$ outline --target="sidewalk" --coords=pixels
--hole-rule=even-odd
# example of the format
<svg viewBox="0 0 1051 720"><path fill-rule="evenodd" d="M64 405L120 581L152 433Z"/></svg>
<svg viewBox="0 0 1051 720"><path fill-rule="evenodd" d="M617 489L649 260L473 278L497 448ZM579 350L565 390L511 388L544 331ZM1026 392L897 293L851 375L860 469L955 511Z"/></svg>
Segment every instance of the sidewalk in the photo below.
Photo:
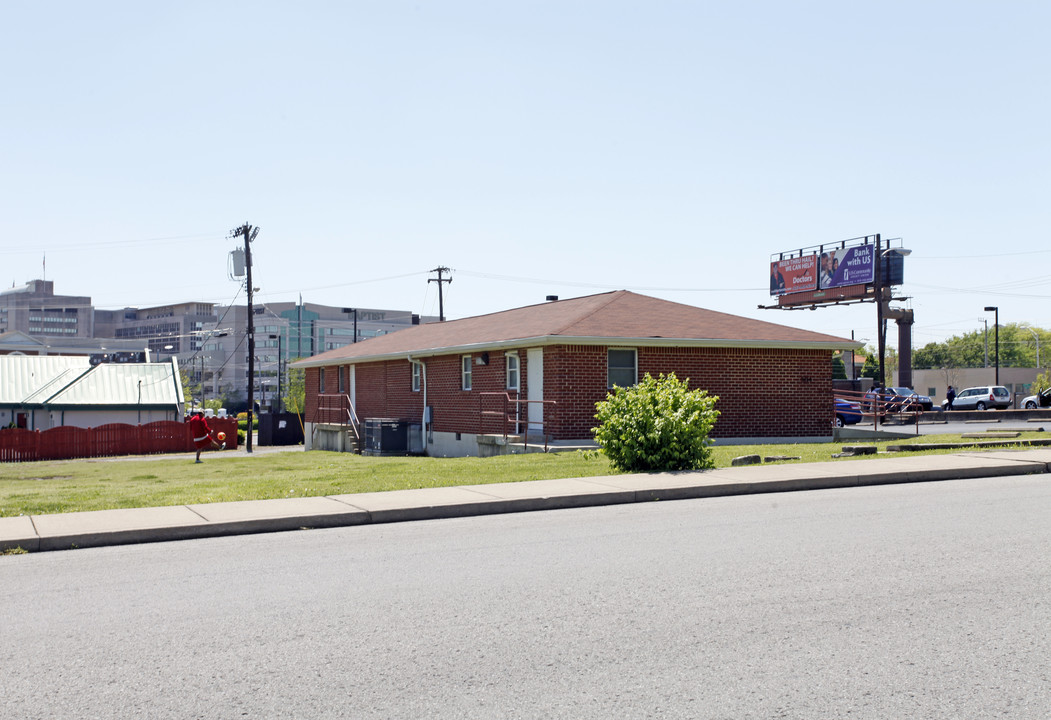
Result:
<svg viewBox="0 0 1051 720"><path fill-rule="evenodd" d="M629 503L886 484L1051 473L1051 449L1028 449L869 459L803 464L771 464L691 472L622 475L341 495L310 498L296 498L0 518L0 550L20 547L31 552L329 527L333 527Z"/></svg>

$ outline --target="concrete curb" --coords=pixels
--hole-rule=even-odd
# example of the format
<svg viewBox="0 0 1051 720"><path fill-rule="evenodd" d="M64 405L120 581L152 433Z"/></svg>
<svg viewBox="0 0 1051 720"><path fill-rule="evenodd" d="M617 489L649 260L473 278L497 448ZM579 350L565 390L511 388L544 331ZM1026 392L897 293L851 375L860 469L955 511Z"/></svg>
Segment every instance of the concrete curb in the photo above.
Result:
<svg viewBox="0 0 1051 720"><path fill-rule="evenodd" d="M1051 473L1051 448L1016 451L978 452L918 457L911 456L820 463L759 465L694 472L623 475L421 489L308 498L295 498L0 518L0 551L19 547L30 552L191 539L314 528L324 528L644 502L842 488L874 485Z"/></svg>

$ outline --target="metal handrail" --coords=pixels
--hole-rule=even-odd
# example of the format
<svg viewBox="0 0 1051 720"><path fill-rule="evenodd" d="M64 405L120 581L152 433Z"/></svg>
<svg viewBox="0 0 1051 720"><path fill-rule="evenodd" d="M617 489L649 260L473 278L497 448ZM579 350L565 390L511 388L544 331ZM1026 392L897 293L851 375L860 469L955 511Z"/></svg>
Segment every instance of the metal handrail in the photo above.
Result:
<svg viewBox="0 0 1051 720"><path fill-rule="evenodd" d="M523 404L526 409L526 433L518 433L516 428L515 434L521 434L523 439L523 447L528 445L529 425L539 426L544 439L544 450L548 452L549 440L549 434L544 431L545 421L529 420L528 408L531 404L544 406L557 407L557 401L551 400L525 400L518 397L512 398L509 392L485 391L479 393L479 412L481 420L479 424L480 429L484 429L484 417L489 416L502 416L502 429L503 439L507 439L509 434L508 430L512 423L516 425L523 423L520 411ZM497 397L504 400L503 410L485 410L483 404L484 397ZM510 413L509 408L512 404L515 408L515 413Z"/></svg>
<svg viewBox="0 0 1051 720"><path fill-rule="evenodd" d="M859 403L861 417L872 417L874 429L878 429L880 420L892 414L897 417L904 417L911 416L916 425L917 435L919 431L919 417L925 411L912 396L905 396L883 391L876 394L873 390L865 391L836 390L833 394L834 399L840 399L850 402L855 402ZM833 402L833 420L835 417L835 406Z"/></svg>
<svg viewBox="0 0 1051 720"><path fill-rule="evenodd" d="M331 422L327 413L335 412L338 421L333 423L345 426L349 426L354 434L355 439L360 441L360 422L353 404L348 394L322 394L317 396L318 402L311 422L316 425L319 415L326 412L325 423ZM338 401L333 405L325 402L334 398Z"/></svg>

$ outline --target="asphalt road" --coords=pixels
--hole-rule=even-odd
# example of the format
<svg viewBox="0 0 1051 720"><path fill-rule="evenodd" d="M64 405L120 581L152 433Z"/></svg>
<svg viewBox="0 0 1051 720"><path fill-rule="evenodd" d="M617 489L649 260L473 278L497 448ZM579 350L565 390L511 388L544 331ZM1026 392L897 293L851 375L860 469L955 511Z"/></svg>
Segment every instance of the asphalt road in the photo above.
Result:
<svg viewBox="0 0 1051 720"><path fill-rule="evenodd" d="M939 422L922 422L918 424L919 434L927 435L977 433L1010 429L1036 431L1040 430L1051 431L1051 417L1044 422L1032 422L1004 418L998 413L991 411L980 420L969 422L958 418L952 413L943 413ZM900 425L893 423L879 425L881 430L910 434L916 434L917 424L907 422ZM849 427L871 430L873 426L871 419L865 419L860 423Z"/></svg>
<svg viewBox="0 0 1051 720"><path fill-rule="evenodd" d="M0 557L0 718L156 718L884 718L978 717L1045 718L1051 716L1051 522L1051 484L1044 475L590 508Z"/></svg>

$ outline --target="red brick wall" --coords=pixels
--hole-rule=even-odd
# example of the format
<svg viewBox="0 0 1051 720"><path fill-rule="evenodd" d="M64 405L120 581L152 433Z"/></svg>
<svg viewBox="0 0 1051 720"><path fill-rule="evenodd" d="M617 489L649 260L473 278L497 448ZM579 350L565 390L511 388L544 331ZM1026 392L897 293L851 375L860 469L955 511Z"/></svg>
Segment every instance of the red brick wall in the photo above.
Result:
<svg viewBox="0 0 1051 720"><path fill-rule="evenodd" d="M488 352L488 365L479 365L476 361L483 353L472 353L472 390L466 391L461 390L461 355L443 356L426 360L427 402L434 410L433 429L440 432L491 433L503 433L499 415L488 415L483 420L482 410L502 413L503 402L494 396L482 396L486 392L506 393L506 367L503 351Z"/></svg>
<svg viewBox="0 0 1051 720"><path fill-rule="evenodd" d="M303 419L307 422L311 422L315 414L318 405L317 396L319 391L318 387L319 379L319 368L307 368L304 372L305 407Z"/></svg>
<svg viewBox="0 0 1051 720"><path fill-rule="evenodd" d="M643 348L638 348L638 375L675 372L680 379L690 378L690 387L704 389L720 398L716 406L722 413L713 431L713 437L798 437L831 435L831 351L721 348ZM606 397L606 347L582 346L549 346L544 348L544 400L557 400L557 409L545 411L545 429L559 439L590 438L594 420L594 404ZM481 417L481 409L497 411L503 404L481 392L506 392L506 367L503 351L492 351L487 365L472 364L472 391L462 391L460 354L426 359L427 403L434 408L433 429L440 432L501 433L499 416ZM358 364L356 374L357 413L360 419L378 417L416 420L422 416L423 392L411 391L411 364L406 360ZM316 406L318 369L306 370L307 420ZM524 349L519 351L521 398L527 397L527 357ZM326 369L326 391L335 393L336 367Z"/></svg>
<svg viewBox="0 0 1051 720"><path fill-rule="evenodd" d="M643 348L638 349L638 377L673 372L681 379L689 379L690 389L703 389L720 398L715 407L722 413L712 433L712 437L791 437L831 435L831 351L718 348ZM558 346L545 349L545 399L560 399L556 420L558 438L587 438L594 423L594 403L606 397L606 347Z"/></svg>

